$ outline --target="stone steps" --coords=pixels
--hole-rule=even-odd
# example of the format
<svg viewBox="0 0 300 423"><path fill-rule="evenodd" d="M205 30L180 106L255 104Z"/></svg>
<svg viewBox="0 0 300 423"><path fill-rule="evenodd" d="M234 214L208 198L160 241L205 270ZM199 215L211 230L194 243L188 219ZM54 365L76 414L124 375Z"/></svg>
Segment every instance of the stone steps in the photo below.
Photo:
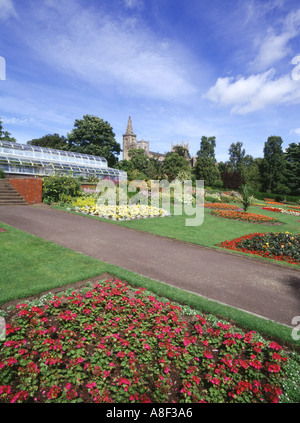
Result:
<svg viewBox="0 0 300 423"><path fill-rule="evenodd" d="M26 201L23 198L14 188L10 183L4 179L0 179L0 206L3 205L27 205Z"/></svg>

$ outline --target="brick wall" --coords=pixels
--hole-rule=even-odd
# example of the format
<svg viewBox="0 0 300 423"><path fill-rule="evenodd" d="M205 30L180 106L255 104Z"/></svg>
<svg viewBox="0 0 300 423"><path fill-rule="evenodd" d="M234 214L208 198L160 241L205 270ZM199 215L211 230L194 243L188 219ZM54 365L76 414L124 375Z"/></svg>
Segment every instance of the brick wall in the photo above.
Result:
<svg viewBox="0 0 300 423"><path fill-rule="evenodd" d="M42 179L26 178L18 179L20 178L16 178L12 179L8 179L8 180L24 199L28 204L34 204L41 203L42 201Z"/></svg>

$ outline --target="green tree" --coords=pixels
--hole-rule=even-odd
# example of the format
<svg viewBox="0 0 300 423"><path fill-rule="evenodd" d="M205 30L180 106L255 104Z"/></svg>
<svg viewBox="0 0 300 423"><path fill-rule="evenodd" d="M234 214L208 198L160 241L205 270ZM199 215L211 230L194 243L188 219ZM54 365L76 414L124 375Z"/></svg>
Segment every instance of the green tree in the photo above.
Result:
<svg viewBox="0 0 300 423"><path fill-rule="evenodd" d="M163 173L167 176L168 180L171 181L175 180L181 170L189 170L189 165L187 159L184 157L175 152L168 152L165 157L164 161L163 162L162 169Z"/></svg>
<svg viewBox="0 0 300 423"><path fill-rule="evenodd" d="M60 136L60 135L56 133L54 134L49 134L42 137L41 138L33 139L26 143L34 146L37 146L62 150L68 150L69 146L67 140L64 136Z"/></svg>
<svg viewBox="0 0 300 423"><path fill-rule="evenodd" d="M139 170L137 171L141 172L146 175L147 173L149 163L149 159L145 154L145 153L144 149L140 148L136 149L133 148L128 151L128 155L130 158L130 160L133 165L134 169Z"/></svg>
<svg viewBox="0 0 300 423"><path fill-rule="evenodd" d="M158 180L162 178L163 169L162 162L155 158L151 157L149 160L148 164L147 173L148 178L154 180Z"/></svg>
<svg viewBox="0 0 300 423"><path fill-rule="evenodd" d="M209 158L216 162L215 153L216 142L216 138L214 137L210 137L202 136L200 145L200 149L197 153L197 156L201 156L203 158Z"/></svg>
<svg viewBox="0 0 300 423"><path fill-rule="evenodd" d="M260 191L262 190L261 172L261 168L263 159L261 158L255 158L247 165L245 173L245 178L248 185L253 189Z"/></svg>
<svg viewBox="0 0 300 423"><path fill-rule="evenodd" d="M222 183L219 170L216 164L212 158L206 158L198 157L197 160L195 168L195 174L197 179L200 180L204 180L205 185L211 187L216 186L220 186L223 184Z"/></svg>
<svg viewBox="0 0 300 423"><path fill-rule="evenodd" d="M279 193L280 187L284 183L285 161L284 152L283 154L282 145L283 142L280 136L270 136L265 144L264 149L264 156L262 164L262 188L264 192Z"/></svg>
<svg viewBox="0 0 300 423"><path fill-rule="evenodd" d="M16 139L13 137L11 135L8 131L4 131L2 124L2 120L0 118L0 140L4 141L15 142L16 142Z"/></svg>
<svg viewBox="0 0 300 423"><path fill-rule="evenodd" d="M125 171L127 174L128 179L131 179L131 174L134 169L133 163L129 160L125 159L123 160L118 162L115 166L115 168Z"/></svg>
<svg viewBox="0 0 300 423"><path fill-rule="evenodd" d="M197 154L197 160L196 165L194 170L196 178L199 180L204 180L205 186L218 186L222 185L220 174L216 161L215 157L215 153L216 141L215 137L207 137L203 136L201 139L200 148Z"/></svg>
<svg viewBox="0 0 300 423"><path fill-rule="evenodd" d="M72 151L88 154L104 157L107 161L109 166L114 166L118 161L118 156L121 151L121 146L115 139L115 135L111 126L109 123L98 117L90 115L84 115L82 119L75 119L74 128L68 135L69 150Z"/></svg>
<svg viewBox="0 0 300 423"><path fill-rule="evenodd" d="M291 195L300 195L300 143L291 143L284 153L286 161L286 167L285 172L286 184L290 191Z"/></svg>
<svg viewBox="0 0 300 423"><path fill-rule="evenodd" d="M176 145L174 148L174 152L178 154L183 157L188 158L186 159L190 158L189 152L188 152L187 148L184 147L179 145Z"/></svg>
<svg viewBox="0 0 300 423"><path fill-rule="evenodd" d="M245 150L243 147L243 143L239 142L235 143L232 143L229 149L229 161L231 164L234 172L239 172L242 177L242 179L244 178L245 170Z"/></svg>

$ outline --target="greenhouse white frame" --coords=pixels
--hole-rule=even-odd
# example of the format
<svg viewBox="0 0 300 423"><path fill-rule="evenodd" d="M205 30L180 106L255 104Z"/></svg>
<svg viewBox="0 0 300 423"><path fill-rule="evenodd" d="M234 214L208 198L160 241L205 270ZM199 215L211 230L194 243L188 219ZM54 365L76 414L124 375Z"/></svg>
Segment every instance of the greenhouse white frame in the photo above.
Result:
<svg viewBox="0 0 300 423"><path fill-rule="evenodd" d="M74 177L83 177L83 179L87 179L92 176L102 179L107 178L117 180L123 180L127 178L126 172L117 169L109 168L106 159L102 157L42 147L0 140L0 167L5 173L14 174L38 176L63 175L70 175Z"/></svg>

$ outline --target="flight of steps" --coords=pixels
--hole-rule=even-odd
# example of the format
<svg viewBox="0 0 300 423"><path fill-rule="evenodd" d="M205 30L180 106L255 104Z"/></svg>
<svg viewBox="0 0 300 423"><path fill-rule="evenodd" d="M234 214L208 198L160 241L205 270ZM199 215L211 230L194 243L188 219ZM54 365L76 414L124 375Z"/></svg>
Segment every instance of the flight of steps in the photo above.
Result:
<svg viewBox="0 0 300 423"><path fill-rule="evenodd" d="M26 201L21 197L21 196L14 188L10 183L10 182L4 179L0 179L0 206L3 205L27 205Z"/></svg>

